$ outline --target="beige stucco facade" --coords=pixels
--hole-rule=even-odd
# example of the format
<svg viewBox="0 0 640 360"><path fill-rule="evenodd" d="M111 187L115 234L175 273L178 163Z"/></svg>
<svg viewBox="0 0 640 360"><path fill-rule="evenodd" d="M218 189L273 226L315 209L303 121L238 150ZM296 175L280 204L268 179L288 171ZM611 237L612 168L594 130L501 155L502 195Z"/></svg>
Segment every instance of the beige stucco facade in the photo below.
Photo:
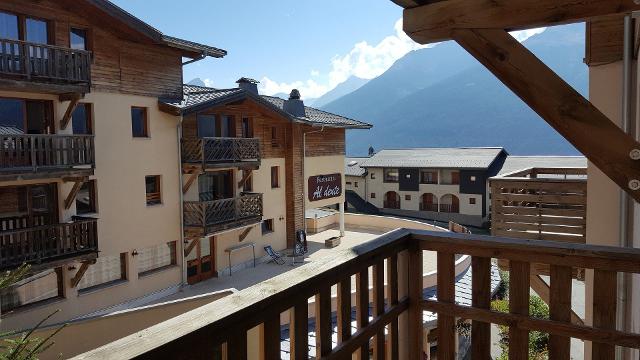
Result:
<svg viewBox="0 0 640 360"><path fill-rule="evenodd" d="M104 287L81 293L70 285L70 281L80 266L76 263L70 263L62 267L63 298L24 307L3 315L0 323L3 330L29 327L59 308L61 310L52 321L64 321L178 285L181 281L180 256L176 265L144 276L138 276L136 257L131 255L138 249L177 240L180 252L179 172L177 130L178 118L159 111L156 98L108 93L93 92L86 95L82 102L91 103L95 146L96 173L89 178L96 181L97 199L97 213L88 215L98 217L98 237L100 256L110 256L126 253L126 280ZM66 211L63 204L74 183L65 183L60 179L5 182L0 185L4 186L54 182L58 184L58 205L60 222L67 222L76 214L75 203ZM0 96L52 100L55 114L56 133L63 134L71 133L71 124L64 130L59 129L60 121L67 107L67 103L58 101L57 97L47 95L3 92ZM131 106L147 107L150 138L133 138L131 132ZM161 175L162 205L147 206L145 191L145 175Z"/></svg>

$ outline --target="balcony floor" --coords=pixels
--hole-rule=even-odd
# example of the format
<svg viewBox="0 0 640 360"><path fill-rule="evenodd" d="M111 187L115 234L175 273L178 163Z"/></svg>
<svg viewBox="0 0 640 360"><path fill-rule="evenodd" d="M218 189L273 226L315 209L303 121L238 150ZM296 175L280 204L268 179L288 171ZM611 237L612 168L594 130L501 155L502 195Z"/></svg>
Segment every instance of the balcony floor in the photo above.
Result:
<svg viewBox="0 0 640 360"><path fill-rule="evenodd" d="M335 229L330 229L308 236L308 243L309 253L302 263L297 263L293 267L289 258L284 266L271 263L259 263L256 268L250 267L233 273L232 277L226 276L211 279L186 287L175 294L159 299L152 303L159 303L177 300L224 290L242 290L256 284L292 270L307 263L321 258L334 256L335 252L347 249L374 239L392 229L374 228L351 228L347 227L345 236L342 240L340 245L331 249L325 248L324 240L339 235L339 231ZM436 267L436 253L424 252L424 272L435 271ZM355 290L355 280L351 285Z"/></svg>

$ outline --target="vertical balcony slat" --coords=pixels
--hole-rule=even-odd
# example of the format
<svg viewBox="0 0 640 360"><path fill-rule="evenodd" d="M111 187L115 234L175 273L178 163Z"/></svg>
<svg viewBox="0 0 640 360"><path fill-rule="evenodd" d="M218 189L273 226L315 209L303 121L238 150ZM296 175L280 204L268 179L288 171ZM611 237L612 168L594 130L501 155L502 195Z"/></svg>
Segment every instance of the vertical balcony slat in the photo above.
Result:
<svg viewBox="0 0 640 360"><path fill-rule="evenodd" d="M369 275L368 268L365 268L356 274L356 281L357 303L356 309L357 313L357 323L358 329L364 329L369 323ZM369 348L368 343L360 348L360 354L362 360L368 358L368 352Z"/></svg>
<svg viewBox="0 0 640 360"><path fill-rule="evenodd" d="M227 343L227 347L228 359L239 360L247 360L247 331L245 330L234 331Z"/></svg>
<svg viewBox="0 0 640 360"><path fill-rule="evenodd" d="M337 320L338 342L339 344L348 340L351 336L351 275L338 283L337 303Z"/></svg>
<svg viewBox="0 0 640 360"><path fill-rule="evenodd" d="M440 302L455 304L455 254L451 253L438 252L437 257L437 300ZM438 351L437 355L439 360L451 360L455 359L456 350L456 335L455 316L442 313L438 313L437 327L438 345Z"/></svg>
<svg viewBox="0 0 640 360"><path fill-rule="evenodd" d="M332 348L332 334L331 311L331 286L326 286L321 288L316 297L316 311L315 315L316 319L316 338L317 342L316 353L316 357L325 356L330 355Z"/></svg>
<svg viewBox="0 0 640 360"><path fill-rule="evenodd" d="M526 262L510 261L509 288L509 309L511 313L528 316L529 312L530 284L530 264ZM529 331L516 328L512 325L509 330L509 359L515 360L528 359L528 347Z"/></svg>
<svg viewBox="0 0 640 360"><path fill-rule="evenodd" d="M491 258L472 257L472 306L477 308L486 309L490 309L491 293ZM491 332L490 323L472 321L471 343L471 354L473 360L484 360L490 358L491 342Z"/></svg>
<svg viewBox="0 0 640 360"><path fill-rule="evenodd" d="M308 333L308 302L306 298L304 300L295 304L294 311L294 315L293 344L291 344L292 352L292 359L307 359L309 354Z"/></svg>
<svg viewBox="0 0 640 360"><path fill-rule="evenodd" d="M615 329L616 325L616 311L617 289L617 273L612 271L600 270L594 270L593 295L593 327L603 329ZM615 346L607 343L598 343L594 342L592 345L592 359L615 359Z"/></svg>
<svg viewBox="0 0 640 360"><path fill-rule="evenodd" d="M422 360L423 342L423 312L421 304L423 299L423 253L416 241L409 249L408 280L409 305L408 318L408 342L409 346L407 351L411 360Z"/></svg>
<svg viewBox="0 0 640 360"><path fill-rule="evenodd" d="M373 303L374 313L376 317L382 316L385 310L384 295L384 259L379 259L373 266ZM375 337L373 358L376 360L384 360L385 356L385 336L384 327L377 332Z"/></svg>
<svg viewBox="0 0 640 360"><path fill-rule="evenodd" d="M550 296L549 294L550 319L561 322L570 323L571 319L572 279L572 268L570 267L551 265L550 272ZM570 360L570 338L556 335L550 334L549 341L549 359Z"/></svg>
<svg viewBox="0 0 640 360"><path fill-rule="evenodd" d="M264 351L264 360L278 360L281 358L280 349L280 313L275 313L268 316L264 323L263 335Z"/></svg>
<svg viewBox="0 0 640 360"><path fill-rule="evenodd" d="M387 261L387 287L388 293L387 297L390 306L394 306L398 304L398 254L394 253ZM399 325L398 318L393 318L389 325L388 348L387 357L392 360L398 360L399 356L399 343L398 339Z"/></svg>

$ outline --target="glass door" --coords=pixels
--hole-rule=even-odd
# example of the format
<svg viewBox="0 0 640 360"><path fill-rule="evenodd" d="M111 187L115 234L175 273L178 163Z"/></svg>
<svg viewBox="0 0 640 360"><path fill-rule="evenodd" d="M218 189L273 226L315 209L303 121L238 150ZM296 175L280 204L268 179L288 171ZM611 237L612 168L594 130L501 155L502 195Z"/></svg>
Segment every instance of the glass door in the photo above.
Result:
<svg viewBox="0 0 640 360"><path fill-rule="evenodd" d="M194 244L193 242L187 247L188 255L186 256L187 266L187 278L189 284L194 284L216 276L213 243L214 245L214 237L209 237L193 240L192 241L198 242Z"/></svg>

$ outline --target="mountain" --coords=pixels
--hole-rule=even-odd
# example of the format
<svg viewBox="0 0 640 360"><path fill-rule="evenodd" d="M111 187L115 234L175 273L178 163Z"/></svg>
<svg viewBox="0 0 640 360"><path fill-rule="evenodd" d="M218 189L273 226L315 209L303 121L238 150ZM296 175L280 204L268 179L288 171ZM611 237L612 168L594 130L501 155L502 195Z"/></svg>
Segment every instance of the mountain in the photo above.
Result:
<svg viewBox="0 0 640 360"><path fill-rule="evenodd" d="M193 79L187 83L188 85L201 86L206 86L203 80L199 78L195 78Z"/></svg>
<svg viewBox="0 0 640 360"><path fill-rule="evenodd" d="M400 59L386 72L355 91L324 106L325 110L372 123L374 129L349 131L347 135L347 153L351 155L366 154L370 145L376 149L389 148L465 146L504 146L510 154L536 154L573 155L579 153L572 146L487 70L455 43L445 42L434 47L417 50ZM551 28L526 40L523 44L583 95L587 94L588 86L587 68L582 61L584 54L584 25L570 25Z"/></svg>
<svg viewBox="0 0 640 360"><path fill-rule="evenodd" d="M313 104L314 107L321 107L327 104L332 102L337 99L349 94L365 85L368 81L367 79L363 79L355 76L351 76L346 80L338 85L333 89L315 100Z"/></svg>

